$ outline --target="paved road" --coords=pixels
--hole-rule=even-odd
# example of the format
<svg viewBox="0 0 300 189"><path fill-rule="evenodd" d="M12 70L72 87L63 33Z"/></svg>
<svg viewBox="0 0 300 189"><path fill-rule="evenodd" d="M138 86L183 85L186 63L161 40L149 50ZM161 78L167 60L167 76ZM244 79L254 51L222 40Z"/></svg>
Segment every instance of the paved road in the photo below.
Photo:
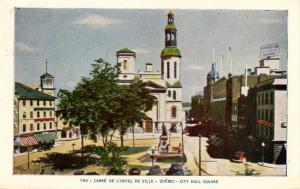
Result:
<svg viewBox="0 0 300 189"><path fill-rule="evenodd" d="M201 162L202 171L202 175L215 176L232 176L237 175L244 174L246 168L243 163L234 163L227 159L219 159L211 158L207 152L207 148L208 144L207 141L208 139L202 136L201 141L201 156L202 164ZM187 165L190 169L194 175L199 175L198 163L199 161L199 137L193 137L185 136L184 139L185 148L185 152L187 156ZM254 170L254 173L258 173L260 175L277 176L282 175L286 175L286 165L282 165L266 164L265 162L265 166L261 166L256 163L248 162L249 168Z"/></svg>

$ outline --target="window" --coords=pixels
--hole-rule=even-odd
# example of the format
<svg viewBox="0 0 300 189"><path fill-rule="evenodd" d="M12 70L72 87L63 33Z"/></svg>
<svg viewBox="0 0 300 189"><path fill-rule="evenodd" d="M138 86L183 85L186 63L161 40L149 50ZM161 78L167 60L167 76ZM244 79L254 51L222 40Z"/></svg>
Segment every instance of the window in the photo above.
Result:
<svg viewBox="0 0 300 189"><path fill-rule="evenodd" d="M167 62L167 78L170 78L170 64L171 63Z"/></svg>
<svg viewBox="0 0 300 189"><path fill-rule="evenodd" d="M171 97L171 91L168 91L168 97Z"/></svg>
<svg viewBox="0 0 300 189"><path fill-rule="evenodd" d="M127 70L128 65L127 64L127 60L124 60L124 62L123 66L124 70Z"/></svg>
<svg viewBox="0 0 300 189"><path fill-rule="evenodd" d="M260 119L260 110L258 110L257 113L257 119Z"/></svg>
<svg viewBox="0 0 300 189"><path fill-rule="evenodd" d="M52 79L51 78L47 78L43 80L44 87L45 86L51 86L52 84Z"/></svg>
<svg viewBox="0 0 300 189"><path fill-rule="evenodd" d="M30 131L33 131L34 129L33 124L30 124Z"/></svg>
<svg viewBox="0 0 300 189"><path fill-rule="evenodd" d="M262 93L261 104L262 105L264 105L264 93Z"/></svg>
<svg viewBox="0 0 300 189"><path fill-rule="evenodd" d="M52 111L50 111L50 117L52 117Z"/></svg>
<svg viewBox="0 0 300 189"><path fill-rule="evenodd" d="M265 96L265 104L269 104L269 98L268 100L269 96L269 93L266 93Z"/></svg>
<svg viewBox="0 0 300 189"><path fill-rule="evenodd" d="M37 118L41 117L40 116L40 112L38 110L37 112Z"/></svg>
<svg viewBox="0 0 300 189"><path fill-rule="evenodd" d="M172 118L176 118L177 110L177 109L174 105L171 109L171 116Z"/></svg>
<svg viewBox="0 0 300 189"><path fill-rule="evenodd" d="M52 105L52 101L50 99L49 104L51 107Z"/></svg>
<svg viewBox="0 0 300 189"><path fill-rule="evenodd" d="M273 106L274 102L274 92L271 92L270 95L270 104L272 104Z"/></svg>
<svg viewBox="0 0 300 189"><path fill-rule="evenodd" d="M257 102L259 106L260 104L260 94L258 94L258 97Z"/></svg>
<svg viewBox="0 0 300 189"><path fill-rule="evenodd" d="M46 106L46 101L44 99L43 103L43 106Z"/></svg>
<svg viewBox="0 0 300 189"><path fill-rule="evenodd" d="M262 114L261 119L264 120L265 120L265 112L266 111L262 110Z"/></svg>
<svg viewBox="0 0 300 189"><path fill-rule="evenodd" d="M266 118L266 119L264 120L269 121L269 110L266 110L266 116L265 114Z"/></svg>
<svg viewBox="0 0 300 189"><path fill-rule="evenodd" d="M174 62L174 78L178 77L177 76L177 62Z"/></svg>
<svg viewBox="0 0 300 189"><path fill-rule="evenodd" d="M23 100L23 106L26 106L26 100Z"/></svg>
<svg viewBox="0 0 300 189"><path fill-rule="evenodd" d="M40 130L40 123L37 123L37 130Z"/></svg>
<svg viewBox="0 0 300 189"><path fill-rule="evenodd" d="M26 118L26 112L23 112L23 118Z"/></svg>
<svg viewBox="0 0 300 189"><path fill-rule="evenodd" d="M173 99L176 100L176 91L173 91Z"/></svg>
<svg viewBox="0 0 300 189"><path fill-rule="evenodd" d="M52 129L52 122L50 122L49 125L50 129Z"/></svg>
<svg viewBox="0 0 300 189"><path fill-rule="evenodd" d="M44 130L46 130L46 123L44 123Z"/></svg>
<svg viewBox="0 0 300 189"><path fill-rule="evenodd" d="M274 117L274 110L271 110L270 115L270 120L273 124L274 123L274 119L273 121Z"/></svg>
<svg viewBox="0 0 300 189"><path fill-rule="evenodd" d="M23 132L26 132L26 124L23 124Z"/></svg>
<svg viewBox="0 0 300 189"><path fill-rule="evenodd" d="M30 106L34 105L33 104L33 101L31 99L30 101Z"/></svg>
<svg viewBox="0 0 300 189"><path fill-rule="evenodd" d="M39 106L39 100L37 100L37 106Z"/></svg>
<svg viewBox="0 0 300 189"><path fill-rule="evenodd" d="M46 115L46 111L43 112L43 116L45 119Z"/></svg>
<svg viewBox="0 0 300 189"><path fill-rule="evenodd" d="M30 118L33 118L33 112L31 110L30 114Z"/></svg>

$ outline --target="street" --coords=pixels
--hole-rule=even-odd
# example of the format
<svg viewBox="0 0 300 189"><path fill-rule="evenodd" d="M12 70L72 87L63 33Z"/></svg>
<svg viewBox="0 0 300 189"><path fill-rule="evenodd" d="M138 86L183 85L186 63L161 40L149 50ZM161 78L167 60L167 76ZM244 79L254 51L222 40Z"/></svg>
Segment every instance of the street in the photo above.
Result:
<svg viewBox="0 0 300 189"><path fill-rule="evenodd" d="M244 175L246 168L245 164L241 163L234 163L227 159L217 159L213 158L207 153L208 139L202 136L201 141L201 176L225 176ZM198 164L199 160L199 137L184 136L184 149L187 159L186 165L191 171L193 176L199 176L199 168ZM72 141L60 141L59 145L50 150L46 151L38 152L30 152L30 161L37 160L42 157L45 157L47 153L57 152L60 153L71 153L73 150L73 143L75 151L76 150L80 149L80 140L76 140ZM261 166L256 163L250 162L246 162L249 166L250 171L252 168L254 174L263 175L281 176L286 174L286 165L279 165L269 164L265 163L264 166ZM27 153L23 153L25 154L14 157L14 174L22 174L26 173L27 161ZM148 167L152 164L149 162L141 162L137 159L146 153L144 152L137 153L126 156L130 167L138 166L139 167ZM135 141L136 146L143 146L150 147L157 144L158 139L155 137L144 139L140 138ZM89 166L84 169L87 171L95 171L104 174L104 170L96 166ZM172 146L176 146L181 140L181 137L176 136L171 139ZM170 168L170 163L160 162L154 162L159 165L164 169ZM100 145L100 140L96 143L90 140L85 140L85 145L93 144ZM125 145L130 146L132 145L132 140L130 139L125 140ZM148 170L142 170L142 175L146 174ZM35 173L35 171L30 169L29 174ZM68 171L63 173L72 174L72 172ZM33 167L35 163L31 163L30 166ZM115 141L119 144L117 137Z"/></svg>
<svg viewBox="0 0 300 189"><path fill-rule="evenodd" d="M245 171L246 167L245 167L244 163L238 163L232 162L227 159L219 159L211 158L207 152L207 148L208 144L207 141L208 139L202 136L201 141L201 147L202 173L200 174L207 176L227 176L242 175ZM187 165L191 170L193 175L198 175L199 173L198 165L199 159L199 147L198 149L199 141L199 137L193 137L185 136L185 152L187 156ZM254 173L258 173L259 175L278 176L286 176L286 165L279 165L264 163L264 166L261 166L256 163L250 162L246 162L249 166L249 168L254 170Z"/></svg>

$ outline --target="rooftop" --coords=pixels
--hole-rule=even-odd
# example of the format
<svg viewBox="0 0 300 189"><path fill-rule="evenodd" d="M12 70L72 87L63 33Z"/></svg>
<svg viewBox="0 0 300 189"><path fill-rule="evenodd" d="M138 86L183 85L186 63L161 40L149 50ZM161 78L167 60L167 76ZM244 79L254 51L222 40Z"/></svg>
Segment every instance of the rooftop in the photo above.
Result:
<svg viewBox="0 0 300 189"><path fill-rule="evenodd" d="M181 57L181 54L179 49L175 47L167 47L163 49L161 53L161 57L165 57L174 56Z"/></svg>
<svg viewBox="0 0 300 189"><path fill-rule="evenodd" d="M126 47L122 49L121 48L118 52L117 50L117 53L135 53L135 52L131 50Z"/></svg>
<svg viewBox="0 0 300 189"><path fill-rule="evenodd" d="M29 98L38 99L36 98L45 99L54 99L56 98L52 96L39 91L35 89L29 87L21 83L17 82L15 84L15 94L19 95L20 98Z"/></svg>

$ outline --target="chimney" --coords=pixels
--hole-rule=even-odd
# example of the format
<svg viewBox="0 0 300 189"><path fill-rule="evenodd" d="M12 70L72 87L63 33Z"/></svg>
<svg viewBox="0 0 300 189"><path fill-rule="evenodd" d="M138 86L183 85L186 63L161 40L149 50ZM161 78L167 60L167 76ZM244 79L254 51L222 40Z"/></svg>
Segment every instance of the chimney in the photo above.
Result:
<svg viewBox="0 0 300 189"><path fill-rule="evenodd" d="M152 63L146 63L146 72L153 72L153 70Z"/></svg>

